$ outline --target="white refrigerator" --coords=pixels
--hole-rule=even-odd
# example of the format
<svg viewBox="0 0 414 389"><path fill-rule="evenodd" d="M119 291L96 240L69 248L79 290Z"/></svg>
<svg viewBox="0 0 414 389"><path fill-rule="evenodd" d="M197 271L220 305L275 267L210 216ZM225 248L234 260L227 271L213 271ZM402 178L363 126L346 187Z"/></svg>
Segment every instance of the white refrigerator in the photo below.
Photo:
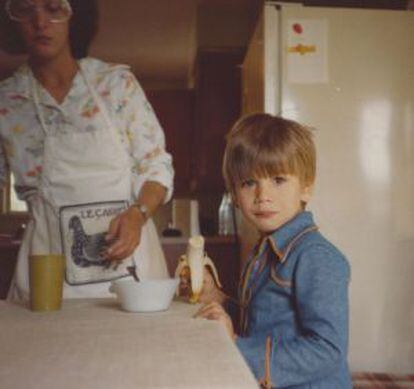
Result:
<svg viewBox="0 0 414 389"><path fill-rule="evenodd" d="M414 11L400 11L309 7L266 1L264 15L264 50L265 110L313 126L318 153L318 172L314 197L310 205L321 231L343 251L350 261L352 272L350 287L350 366L353 371L367 371L405 373L414 373Z"/></svg>

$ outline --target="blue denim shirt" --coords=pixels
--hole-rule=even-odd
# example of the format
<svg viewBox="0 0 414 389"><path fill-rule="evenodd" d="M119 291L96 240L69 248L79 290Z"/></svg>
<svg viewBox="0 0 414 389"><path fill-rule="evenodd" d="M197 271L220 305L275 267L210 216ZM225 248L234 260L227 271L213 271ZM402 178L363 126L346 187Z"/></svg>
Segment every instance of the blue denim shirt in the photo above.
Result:
<svg viewBox="0 0 414 389"><path fill-rule="evenodd" d="M270 235L264 238L256 248L255 254L246 265L239 292L245 324L241 336L237 338L237 345L253 372L265 387L292 388L345 389L352 387L347 362L348 334L348 286L350 275L350 267L345 257L328 241L318 232L310 212L302 212Z"/></svg>

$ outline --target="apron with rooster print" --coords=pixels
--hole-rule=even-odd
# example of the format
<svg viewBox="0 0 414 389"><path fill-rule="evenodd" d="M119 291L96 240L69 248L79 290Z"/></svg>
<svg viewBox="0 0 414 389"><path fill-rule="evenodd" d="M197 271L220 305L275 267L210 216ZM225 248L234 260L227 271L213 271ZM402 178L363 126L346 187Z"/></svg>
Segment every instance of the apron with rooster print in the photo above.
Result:
<svg viewBox="0 0 414 389"><path fill-rule="evenodd" d="M103 297L109 295L108 281L128 275L127 266L135 266L140 278L164 278L168 276L167 268L156 230L152 220L148 220L141 231L141 241L132 257L122 260L116 268L101 255L107 244L104 237L111 219L128 207L133 200L131 169L132 163L130 155L124 150L102 100L91 84L85 71L80 66L80 72L97 107L101 116L101 127L82 132L74 131L50 133L41 111L36 83L33 78L33 95L38 117L46 136L44 143L43 168L39 193L29 198L28 203L31 220L26 230L19 256L15 276L16 290L15 295L9 297L27 299L29 291L28 268L28 258L30 254L63 253L66 259L66 280L63 291L64 298L88 297Z"/></svg>

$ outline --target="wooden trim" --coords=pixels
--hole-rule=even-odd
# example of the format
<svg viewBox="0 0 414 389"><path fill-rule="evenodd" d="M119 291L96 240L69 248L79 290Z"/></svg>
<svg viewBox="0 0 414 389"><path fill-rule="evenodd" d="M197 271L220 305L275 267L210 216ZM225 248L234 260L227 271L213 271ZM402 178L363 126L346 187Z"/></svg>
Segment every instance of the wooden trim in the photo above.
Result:
<svg viewBox="0 0 414 389"><path fill-rule="evenodd" d="M205 243L208 244L221 244L236 243L236 237L233 235L229 235L227 236L209 236L205 237ZM160 239L162 244L165 245L186 244L188 243L189 237L161 237Z"/></svg>

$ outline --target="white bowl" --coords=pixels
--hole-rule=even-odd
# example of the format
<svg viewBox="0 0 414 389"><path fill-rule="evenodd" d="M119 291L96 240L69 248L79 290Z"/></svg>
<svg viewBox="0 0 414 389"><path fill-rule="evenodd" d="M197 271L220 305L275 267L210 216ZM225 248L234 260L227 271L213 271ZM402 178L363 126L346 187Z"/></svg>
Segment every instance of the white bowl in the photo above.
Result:
<svg viewBox="0 0 414 389"><path fill-rule="evenodd" d="M134 280L124 278L111 282L110 291L116 294L124 310L132 312L153 312L167 310L169 307L179 283L179 278L169 279L143 280L138 282Z"/></svg>

